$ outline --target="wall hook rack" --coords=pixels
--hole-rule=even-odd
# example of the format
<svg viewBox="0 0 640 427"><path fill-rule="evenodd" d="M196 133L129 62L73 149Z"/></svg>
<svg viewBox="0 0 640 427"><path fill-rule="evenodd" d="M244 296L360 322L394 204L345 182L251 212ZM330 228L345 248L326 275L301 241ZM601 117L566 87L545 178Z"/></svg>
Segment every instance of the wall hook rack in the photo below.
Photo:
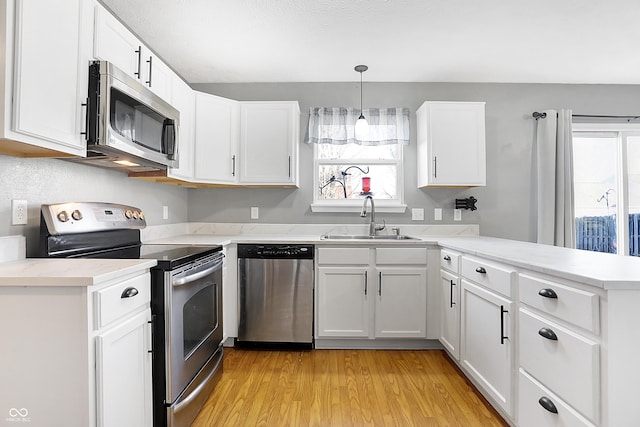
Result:
<svg viewBox="0 0 640 427"><path fill-rule="evenodd" d="M469 197L465 199L455 199L455 209L467 209L473 211L478 209L475 205L477 201L477 199L472 196Z"/></svg>

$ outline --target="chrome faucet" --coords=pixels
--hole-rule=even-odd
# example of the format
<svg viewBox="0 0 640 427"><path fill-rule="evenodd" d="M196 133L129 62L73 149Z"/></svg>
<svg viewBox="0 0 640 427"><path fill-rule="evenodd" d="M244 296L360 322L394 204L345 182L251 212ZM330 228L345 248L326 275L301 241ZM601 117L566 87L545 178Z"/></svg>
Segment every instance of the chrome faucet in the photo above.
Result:
<svg viewBox="0 0 640 427"><path fill-rule="evenodd" d="M386 224L384 220L382 225L377 225L375 222L375 203L371 195L366 196L360 216L362 217L366 217L367 211L366 209L367 205L367 200L370 200L371 206L371 214L370 218L371 218L369 226L369 236L375 236L377 231L381 231L385 229Z"/></svg>

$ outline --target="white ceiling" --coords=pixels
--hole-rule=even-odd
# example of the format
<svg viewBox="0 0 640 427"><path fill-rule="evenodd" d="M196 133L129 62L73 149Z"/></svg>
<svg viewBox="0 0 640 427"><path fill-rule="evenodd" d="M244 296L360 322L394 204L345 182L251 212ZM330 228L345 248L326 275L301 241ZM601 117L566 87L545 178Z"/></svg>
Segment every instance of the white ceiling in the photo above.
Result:
<svg viewBox="0 0 640 427"><path fill-rule="evenodd" d="M360 75L353 70L354 65L365 64L370 68L363 76L363 81L408 82L510 82L640 84L640 0L278 0L101 0L169 64L190 83L219 82L313 82L358 81Z"/></svg>

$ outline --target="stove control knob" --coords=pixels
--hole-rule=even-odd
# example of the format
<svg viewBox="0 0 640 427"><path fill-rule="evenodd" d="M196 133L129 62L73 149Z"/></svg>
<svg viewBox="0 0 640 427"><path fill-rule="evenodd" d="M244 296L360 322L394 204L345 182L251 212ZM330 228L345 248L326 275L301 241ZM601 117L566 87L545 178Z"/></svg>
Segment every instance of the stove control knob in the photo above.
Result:
<svg viewBox="0 0 640 427"><path fill-rule="evenodd" d="M131 219L133 215L133 212L130 210L126 210L125 212L125 216L127 219Z"/></svg>
<svg viewBox="0 0 640 427"><path fill-rule="evenodd" d="M67 212L66 211L62 211L57 214L58 221L63 222L63 223L68 221L69 220L69 216Z"/></svg>
<svg viewBox="0 0 640 427"><path fill-rule="evenodd" d="M134 220L138 220L139 216L139 212L137 211L133 211L133 212L132 216Z"/></svg>
<svg viewBox="0 0 640 427"><path fill-rule="evenodd" d="M82 219L83 218L82 213L78 210L77 209L73 211L71 215L73 219L78 221Z"/></svg>
<svg viewBox="0 0 640 427"><path fill-rule="evenodd" d="M139 218L140 220L144 220L145 218L143 212L139 212Z"/></svg>

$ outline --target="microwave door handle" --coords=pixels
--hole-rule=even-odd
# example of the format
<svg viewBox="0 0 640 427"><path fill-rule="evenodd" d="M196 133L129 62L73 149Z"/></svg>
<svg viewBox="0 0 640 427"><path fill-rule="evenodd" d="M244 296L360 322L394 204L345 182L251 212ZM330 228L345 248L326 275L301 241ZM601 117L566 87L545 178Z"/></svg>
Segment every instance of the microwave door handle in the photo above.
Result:
<svg viewBox="0 0 640 427"><path fill-rule="evenodd" d="M165 119L163 124L162 139L161 143L163 153L167 154L170 159L175 159L175 140L176 142L175 133L176 131L174 121L171 119Z"/></svg>

